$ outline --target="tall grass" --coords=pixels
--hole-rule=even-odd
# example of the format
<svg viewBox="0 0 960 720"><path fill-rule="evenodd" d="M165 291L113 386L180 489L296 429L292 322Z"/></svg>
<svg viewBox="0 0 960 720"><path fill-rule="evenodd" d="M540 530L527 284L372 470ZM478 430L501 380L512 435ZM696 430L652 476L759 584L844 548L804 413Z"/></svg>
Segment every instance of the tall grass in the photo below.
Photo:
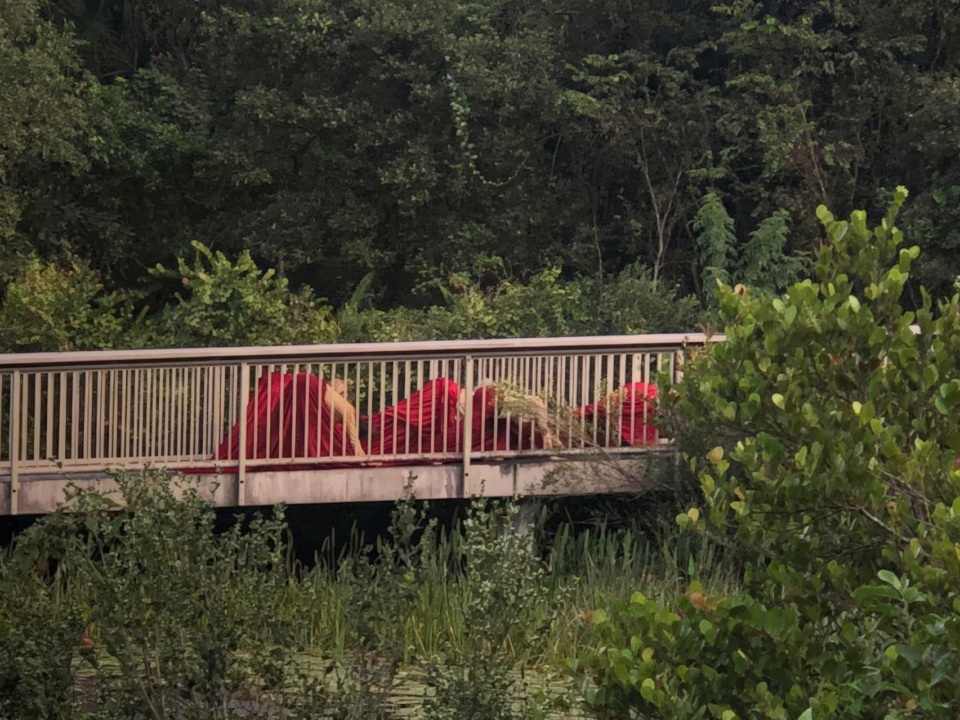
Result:
<svg viewBox="0 0 960 720"><path fill-rule="evenodd" d="M635 522L628 527L611 529L602 520L599 525L575 534L573 524L561 525L553 540L549 556L552 576L558 585L569 584L573 589L572 597L561 617L552 629L540 657L543 662L555 665L582 655L586 646L593 642L589 623L597 609L610 610L615 604L628 602L633 593L639 591L648 597L669 601L685 591L687 584L697 579L710 593L726 593L736 588L739 581L739 567L733 559L724 555L721 548L706 538L665 524L652 529Z"/></svg>
<svg viewBox="0 0 960 720"><path fill-rule="evenodd" d="M738 565L707 538L665 525L651 529L637 521L627 527L609 528L602 519L597 526L579 531L573 523L562 523L552 537L541 537L537 551L546 568L546 580L550 596L565 598L549 627L529 644L506 643L503 650L519 661L558 666L581 653L590 640L590 619L597 608L608 610L618 601L627 602L635 591L666 600L683 592L690 581L699 580L707 591L725 593L737 587ZM463 611L485 578L466 573L464 547L468 530L458 522L451 529L425 534L416 548L417 562L414 581L402 606L403 617L372 614L381 625L371 629L380 637L399 630L404 663L468 652L471 629L466 625ZM382 601L371 586L364 556L370 550L356 531L344 551L334 560L326 546L312 569L303 571L301 581L291 584L291 611L305 613L310 619L298 641L305 647L341 656L348 651L355 631L347 614L351 604ZM549 612L545 604L532 615L542 621Z"/></svg>

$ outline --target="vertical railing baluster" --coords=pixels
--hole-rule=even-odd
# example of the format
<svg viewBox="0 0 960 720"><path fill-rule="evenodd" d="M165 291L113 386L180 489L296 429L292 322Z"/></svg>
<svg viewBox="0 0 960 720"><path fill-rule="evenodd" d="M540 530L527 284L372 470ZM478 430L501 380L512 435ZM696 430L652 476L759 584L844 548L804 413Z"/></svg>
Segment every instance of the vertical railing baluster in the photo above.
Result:
<svg viewBox="0 0 960 720"><path fill-rule="evenodd" d="M240 395L238 469L238 504L243 507L246 503L246 486L245 482L247 453L246 451L247 417L249 398L249 363L243 361L240 365Z"/></svg>
<svg viewBox="0 0 960 720"><path fill-rule="evenodd" d="M355 421L358 438L358 442L362 445L362 442L359 437L361 428L360 413L362 409L361 401L362 397L361 388L361 374L362 362L358 360L355 366Z"/></svg>
<svg viewBox="0 0 960 720"><path fill-rule="evenodd" d="M57 456L58 461L62 463L66 458L67 454L66 449L66 439L67 407L68 408L66 387L67 381L67 373L63 371L58 373L58 383L59 389L58 393L59 421Z"/></svg>
<svg viewBox="0 0 960 720"><path fill-rule="evenodd" d="M465 359L465 382L466 392L463 440L463 485L461 497L469 497L472 493L472 476L471 463L473 392L474 369L472 356L467 355Z"/></svg>
<svg viewBox="0 0 960 720"><path fill-rule="evenodd" d="M374 374L373 370L374 362L371 358L367 363L367 451L368 455L373 455L373 449L371 441L372 429L373 406L374 386Z"/></svg>
<svg viewBox="0 0 960 720"><path fill-rule="evenodd" d="M643 409L643 421L642 425L643 431L643 435L641 445L646 445L648 418L648 404L645 399L648 397L651 371L650 369L651 363L651 353L646 353L644 364L644 390L642 395L643 401L642 407ZM658 356L658 368L659 366L659 354Z"/></svg>
<svg viewBox="0 0 960 720"><path fill-rule="evenodd" d="M334 456L334 444L335 438L334 434L335 430L335 421L334 414L331 407L326 405L324 398L320 398L319 404L323 410L325 408L329 416L329 430L328 434L329 450L330 455ZM331 384L336 381L337 371L337 363L335 362L331 364Z"/></svg>
<svg viewBox="0 0 960 720"><path fill-rule="evenodd" d="M619 406L617 422L615 426L615 444L619 447L622 443L622 432L624 407L627 401L626 374L626 353L620 353L619 358L619 383L617 387L619 400Z"/></svg>
<svg viewBox="0 0 960 720"><path fill-rule="evenodd" d="M21 374L19 369L12 372L11 387L10 440L11 485L10 504L10 511L13 516L19 514L19 414L21 396L20 390Z"/></svg>
<svg viewBox="0 0 960 720"><path fill-rule="evenodd" d="M380 378L380 392L378 402L378 414L381 421L378 435L379 439L379 443L378 454L383 455L384 439L385 403L386 393L387 362L383 360L379 360Z"/></svg>
<svg viewBox="0 0 960 720"><path fill-rule="evenodd" d="M393 360L392 367L392 381L391 404L395 406L399 402L398 381L398 362ZM397 429L396 418L395 416L392 425L393 430L392 435L392 446L393 452L395 455L397 448Z"/></svg>
<svg viewBox="0 0 960 720"><path fill-rule="evenodd" d="M36 372L32 374L34 386L33 417L33 440L32 459L35 464L42 459L40 452L40 439L41 411L41 373Z"/></svg>
<svg viewBox="0 0 960 720"><path fill-rule="evenodd" d="M418 441L418 454L423 455L423 434L422 430L423 424L423 398L422 393L419 396L418 423L417 435ZM423 387L423 360L417 360L417 368L416 391L421 392ZM433 408L432 403L430 408Z"/></svg>

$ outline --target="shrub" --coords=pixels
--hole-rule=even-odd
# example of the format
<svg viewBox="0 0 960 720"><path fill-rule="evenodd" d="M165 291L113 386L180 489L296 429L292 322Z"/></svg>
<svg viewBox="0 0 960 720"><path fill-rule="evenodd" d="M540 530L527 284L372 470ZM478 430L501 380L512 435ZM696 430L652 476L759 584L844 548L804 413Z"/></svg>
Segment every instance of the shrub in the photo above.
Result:
<svg viewBox="0 0 960 720"><path fill-rule="evenodd" d="M275 270L260 271L246 250L234 264L220 252L213 252L199 241L192 241L197 256L192 268L180 257L177 270L168 270L159 265L150 273L155 277L173 277L181 280L184 294L176 293L178 304L166 306L155 318L153 329L156 336L149 344L170 347L308 344L333 342L339 333L331 310L306 287L299 293L289 292L287 278L275 277Z"/></svg>
<svg viewBox="0 0 960 720"><path fill-rule="evenodd" d="M262 702L287 705L287 711L309 717L326 703L321 687L297 669L293 646L286 644L297 618L283 613L289 587L283 545L286 526L281 519L254 518L245 529L239 521L222 534L215 533L213 507L183 478L173 483L165 470L148 470L141 478L119 471L113 473L123 505L93 491L77 491L67 506L41 519L18 538L17 553L28 562L43 566L51 555L58 558L78 600L89 609L98 646L118 665L118 674L107 673L98 678L99 710L104 717L217 718L230 717L241 703ZM31 642L41 642L42 630L31 627Z"/></svg>
<svg viewBox="0 0 960 720"><path fill-rule="evenodd" d="M599 650L586 660L600 685L593 702L610 712L639 712L649 717L786 718L857 718L954 717L960 710L960 471L956 470L960 456L960 320L956 298L935 308L927 294L918 313L904 312L898 302L918 248L899 249L903 236L893 223L907 192L900 188L879 228L867 229L864 212L854 211L849 222L837 221L823 206L817 210L829 238L816 263L816 281L797 282L781 298L721 288L717 299L728 337L686 364L684 380L666 396L664 411L678 425L722 426L726 442L690 462L698 469L703 501L676 518L680 526L718 538L745 562L743 596L706 598L692 589L678 609L651 606L642 597L609 619L617 630L600 630L617 652ZM716 672L715 683L696 681Z"/></svg>
<svg viewBox="0 0 960 720"><path fill-rule="evenodd" d="M503 278L486 287L467 274L453 274L444 282L433 283L444 297L444 304L421 309L401 308L388 311L360 309L367 286L363 283L339 315L344 342L525 337L673 332L691 329L695 323L698 307L695 296L677 297L677 289L654 283L648 270L638 263L627 267L619 275L604 282L584 278L562 280L558 268L545 269L524 283L514 278Z"/></svg>
<svg viewBox="0 0 960 720"><path fill-rule="evenodd" d="M25 562L23 554L0 557L0 718L52 718L67 712L72 704L71 690L74 679L74 665L85 626L80 607L62 595L64 585L62 574L57 573L51 578L41 577L33 563Z"/></svg>
<svg viewBox="0 0 960 720"><path fill-rule="evenodd" d="M7 286L5 300L0 308L0 352L94 350L127 346L137 333L140 318L135 318L131 306L131 297L118 293L105 293L98 274L83 261L72 260L65 269L53 263L45 264L34 256L25 265L17 279Z"/></svg>

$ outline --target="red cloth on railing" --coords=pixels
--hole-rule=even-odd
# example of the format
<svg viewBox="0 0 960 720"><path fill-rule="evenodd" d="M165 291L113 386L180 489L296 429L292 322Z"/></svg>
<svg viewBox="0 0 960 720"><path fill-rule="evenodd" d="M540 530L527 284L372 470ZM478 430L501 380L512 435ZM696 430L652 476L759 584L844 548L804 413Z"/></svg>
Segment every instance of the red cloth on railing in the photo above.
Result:
<svg viewBox="0 0 960 720"><path fill-rule="evenodd" d="M379 413L364 418L368 428L367 437L361 439L365 449L371 455L412 454L439 452L457 452L461 448L462 420L458 407L459 386L454 382L445 378L439 378L425 383L423 387L405 399Z"/></svg>
<svg viewBox="0 0 960 720"><path fill-rule="evenodd" d="M327 382L316 375L305 373L293 375L275 372L259 378L256 394L248 401L246 440L246 459L333 457L353 456L353 449L349 441L344 442L344 428L342 423L333 421L331 407L322 402L328 387ZM218 449L215 460L235 460L239 459L240 429L238 420Z"/></svg>

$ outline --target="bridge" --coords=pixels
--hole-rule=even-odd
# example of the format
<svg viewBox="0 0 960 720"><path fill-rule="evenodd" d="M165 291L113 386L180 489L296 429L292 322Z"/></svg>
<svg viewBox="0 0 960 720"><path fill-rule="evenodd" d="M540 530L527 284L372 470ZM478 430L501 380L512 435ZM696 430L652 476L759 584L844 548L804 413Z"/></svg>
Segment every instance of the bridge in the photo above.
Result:
<svg viewBox="0 0 960 720"><path fill-rule="evenodd" d="M396 500L408 485L422 499L549 494L588 494L624 490L616 473L587 472L590 467L615 468L634 458L673 453L669 439L661 438L651 422L659 372L673 382L681 378L684 353L709 341L703 334L652 335L402 343L44 353L0 355L0 515L48 513L61 504L69 483L108 491L111 485L107 469L160 467L202 477L203 492L216 504L224 507Z"/></svg>

